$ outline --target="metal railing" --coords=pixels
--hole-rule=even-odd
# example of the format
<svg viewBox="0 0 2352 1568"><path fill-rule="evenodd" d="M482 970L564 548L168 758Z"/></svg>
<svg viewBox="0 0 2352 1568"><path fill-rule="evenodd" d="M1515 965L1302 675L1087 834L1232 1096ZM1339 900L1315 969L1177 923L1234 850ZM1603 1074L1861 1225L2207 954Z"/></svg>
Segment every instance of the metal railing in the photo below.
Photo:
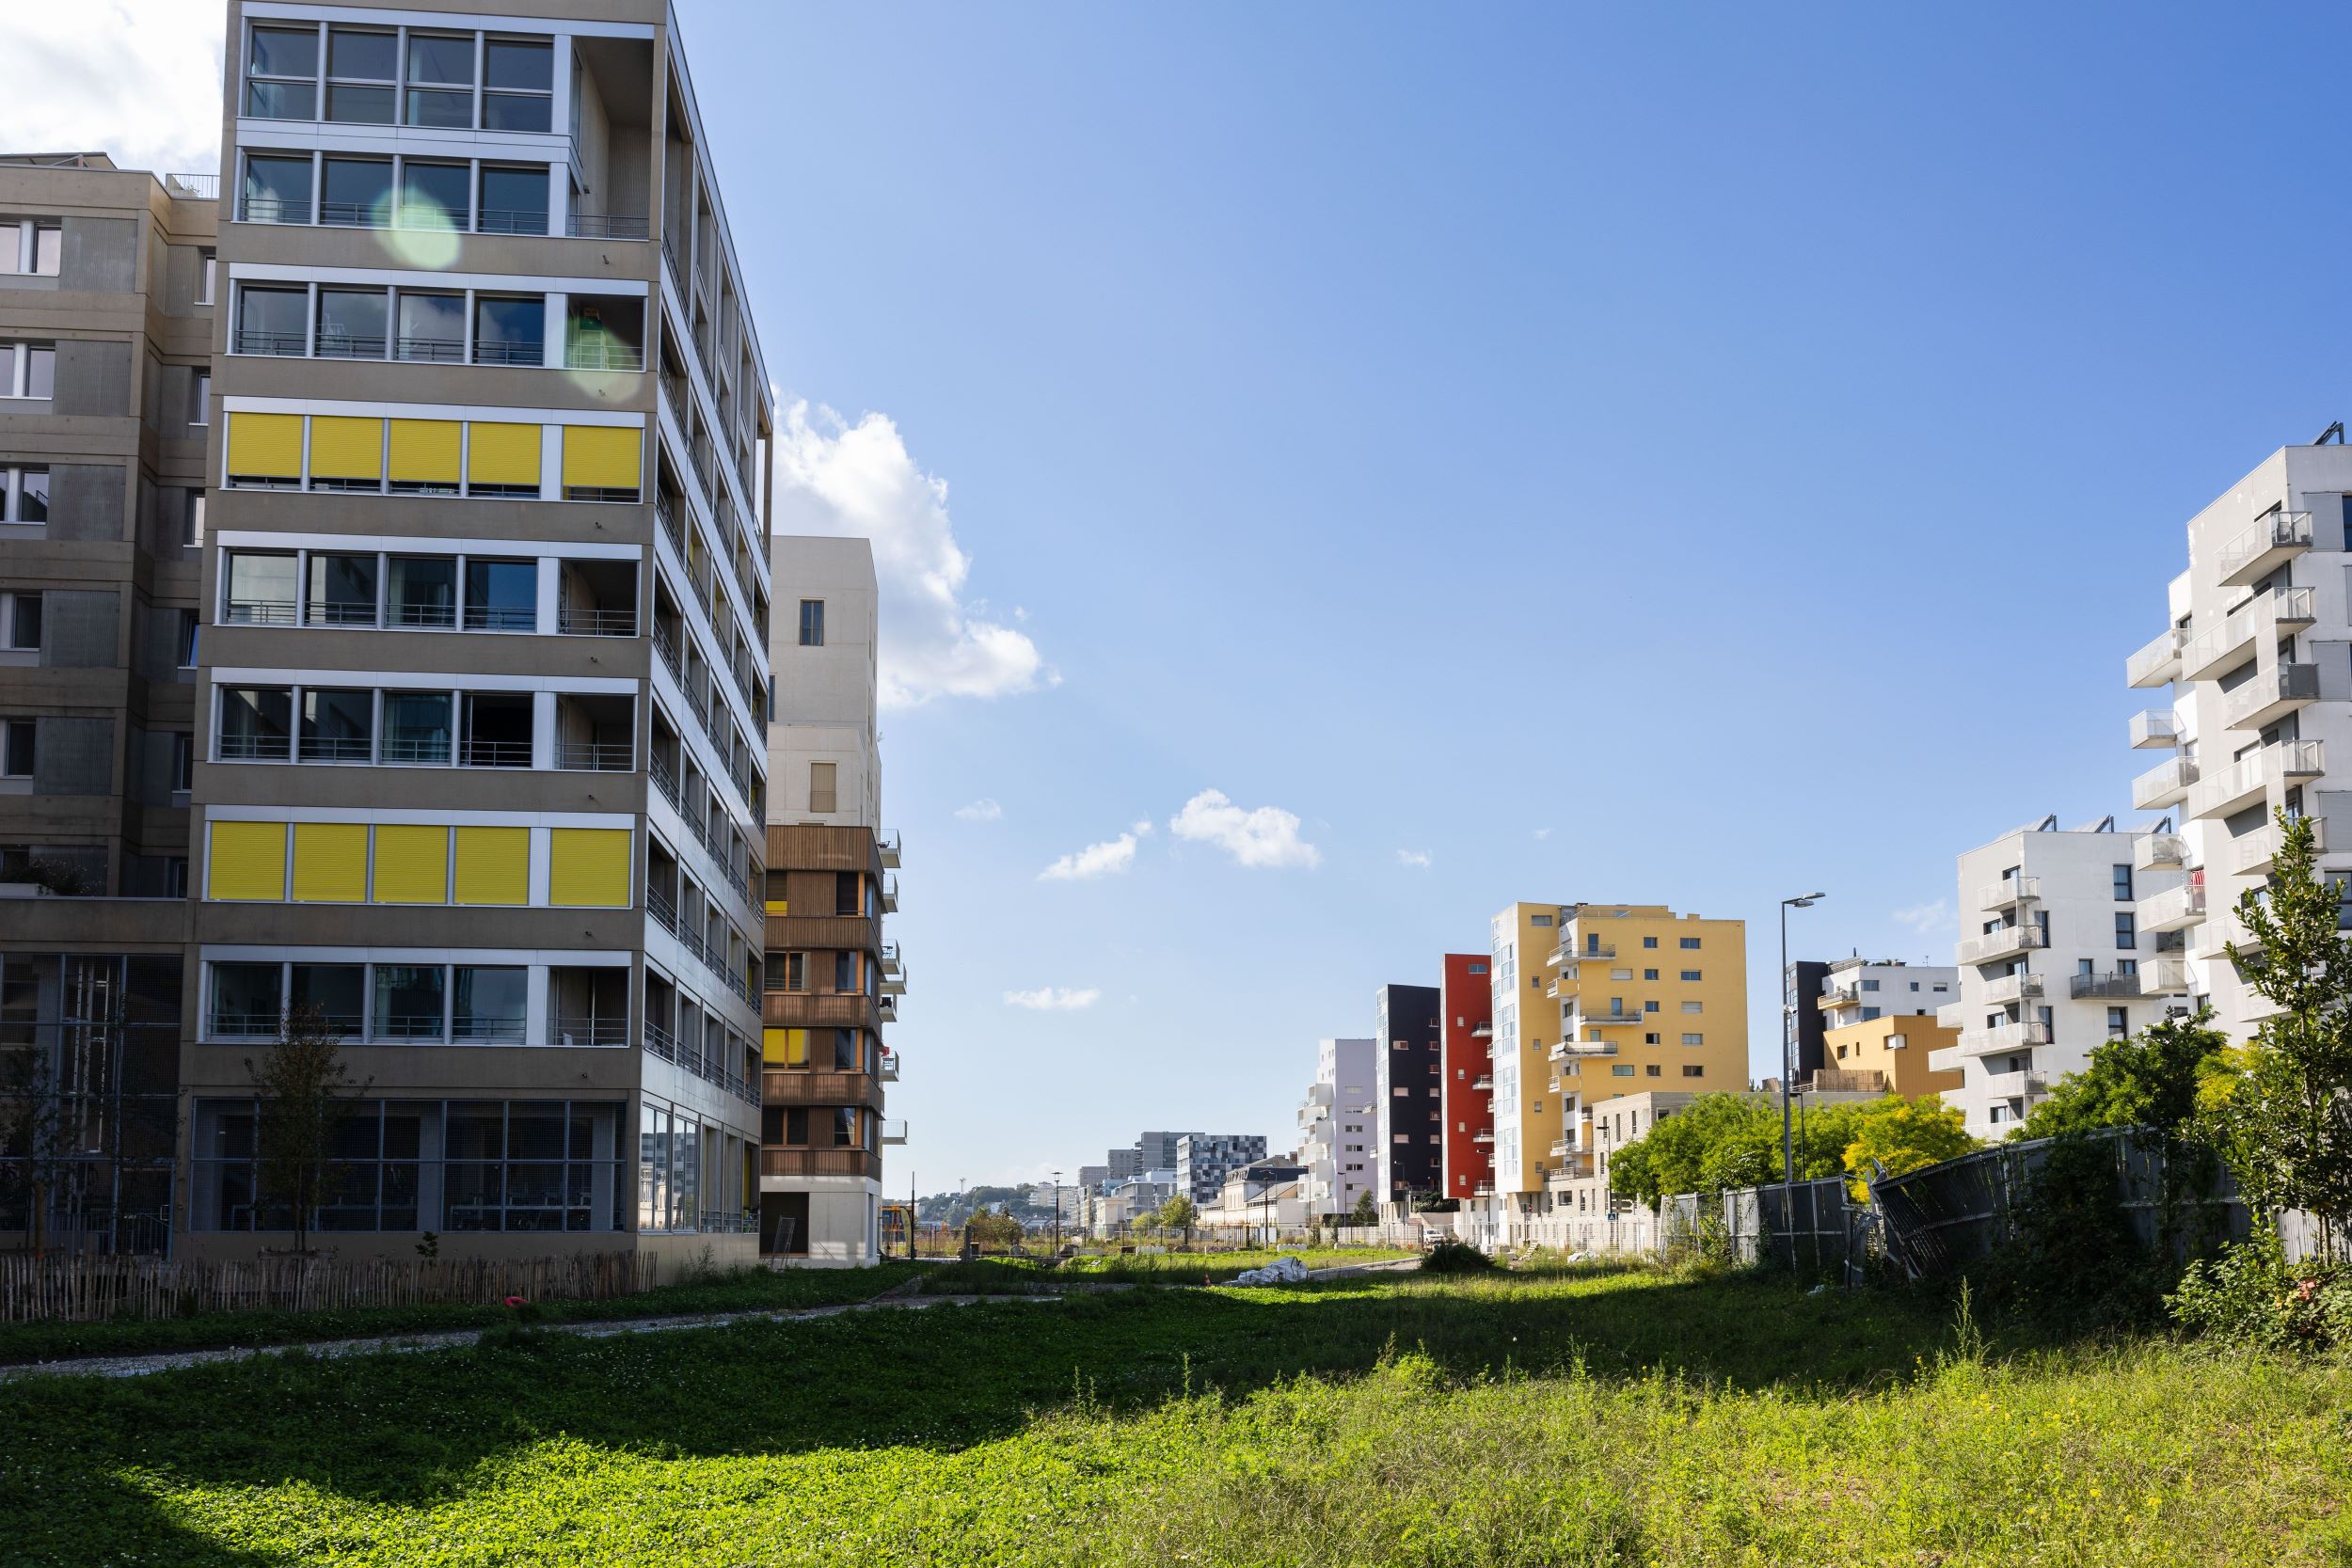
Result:
<svg viewBox="0 0 2352 1568"><path fill-rule="evenodd" d="M469 738L463 744L460 765L474 768L526 768L532 765L532 744L527 740L510 740Z"/></svg>
<svg viewBox="0 0 2352 1568"><path fill-rule="evenodd" d="M373 752L371 736L305 736L300 741L300 760L307 762L370 762Z"/></svg>
<svg viewBox="0 0 2352 1568"><path fill-rule="evenodd" d="M2270 718L2269 710L2292 704L2306 704L2319 699L2319 667L2313 663L2280 663L2270 677L2257 676L2226 694L2223 705L2224 728L2248 728L2258 717Z"/></svg>
<svg viewBox="0 0 2352 1568"><path fill-rule="evenodd" d="M2041 999L2046 992L2045 977L2038 974L2020 974L1995 977L1983 987L1982 1001L1988 1006L2000 1006L2018 1001Z"/></svg>
<svg viewBox="0 0 2352 1568"><path fill-rule="evenodd" d="M346 333L321 333L316 341L315 353L319 357L352 358L381 360L386 357L389 340L382 336L357 336Z"/></svg>
<svg viewBox="0 0 2352 1568"><path fill-rule="evenodd" d="M402 361L462 364L465 358L465 345L463 341L423 337L399 336L394 341L394 357Z"/></svg>
<svg viewBox="0 0 2352 1568"><path fill-rule="evenodd" d="M537 341L479 341L474 346L473 362L478 365L539 366L545 362L545 344Z"/></svg>
<svg viewBox="0 0 2352 1568"><path fill-rule="evenodd" d="M2155 893L2138 903L2138 919L2143 928L2154 929L2184 925L2203 918L2206 905L2205 887L2202 881L2191 881Z"/></svg>
<svg viewBox="0 0 2352 1568"><path fill-rule="evenodd" d="M311 222L312 204L309 198L295 199L246 194L238 204L238 221L272 224L308 224Z"/></svg>
<svg viewBox="0 0 2352 1568"><path fill-rule="evenodd" d="M565 230L567 237L612 239L644 241L649 236L648 220L644 217L574 213L566 215Z"/></svg>
<svg viewBox="0 0 2352 1568"><path fill-rule="evenodd" d="M2132 796L2135 808L2140 810L2155 810L2184 799L2199 782L2200 768L2196 759L2175 756L2137 776L2133 780Z"/></svg>
<svg viewBox="0 0 2352 1568"><path fill-rule="evenodd" d="M454 628L456 622L456 609L452 603L394 603L389 606L388 616L390 626L416 628Z"/></svg>
<svg viewBox="0 0 2352 1568"><path fill-rule="evenodd" d="M225 624L240 625L292 626L296 624L296 605L294 600L232 599L226 603L223 618Z"/></svg>
<svg viewBox="0 0 2352 1568"><path fill-rule="evenodd" d="M1983 910L1998 910L2017 903L2040 900L2039 878L2020 876L2003 879L1977 889L1977 908Z"/></svg>
<svg viewBox="0 0 2352 1568"><path fill-rule="evenodd" d="M644 352L643 346L608 342L575 341L568 345L565 357L566 368L573 369L638 372L644 370Z"/></svg>
<svg viewBox="0 0 2352 1568"><path fill-rule="evenodd" d="M380 752L381 760L388 764L418 764L447 765L451 759L451 742L447 736L407 738L386 737L381 743Z"/></svg>
<svg viewBox="0 0 2352 1568"><path fill-rule="evenodd" d="M377 611L374 602L320 600L313 598L307 607L307 622L311 626L371 626L376 623Z"/></svg>
<svg viewBox="0 0 2352 1568"><path fill-rule="evenodd" d="M464 628L471 630L535 631L536 624L536 606L496 605L469 605L463 610Z"/></svg>
<svg viewBox="0 0 2352 1568"><path fill-rule="evenodd" d="M2178 867L2184 863L2186 854L2186 841L2182 835L2164 832L2152 832L2140 837L2135 844L2132 863L2136 870L2145 871Z"/></svg>
<svg viewBox="0 0 2352 1568"><path fill-rule="evenodd" d="M633 637L636 631L637 615L633 608L612 609L597 607L586 608L560 605L558 612L558 631L566 635Z"/></svg>
<svg viewBox="0 0 2352 1568"><path fill-rule="evenodd" d="M2074 974L2069 978L2069 995L2074 999L2133 999L2142 995L2140 974L2134 972L2109 971L2101 973Z"/></svg>
<svg viewBox="0 0 2352 1568"><path fill-rule="evenodd" d="M2169 627L2127 658L2127 686L2140 688L2165 684L2176 668L2186 639L2186 632L2181 627Z"/></svg>
<svg viewBox="0 0 2352 1568"><path fill-rule="evenodd" d="M235 335L234 352L242 355L278 356L303 356L307 351L307 338L303 332L274 331L255 328L240 328Z"/></svg>
<svg viewBox="0 0 2352 1568"><path fill-rule="evenodd" d="M2253 567L2265 556L2279 548L2309 548L2314 540L2312 514L2276 509L2222 546L2217 557L2222 582L2226 585Z"/></svg>
<svg viewBox="0 0 2352 1568"><path fill-rule="evenodd" d="M677 643L666 628L657 622L653 629L652 639L658 657L683 689L685 683L681 655Z"/></svg>
<svg viewBox="0 0 2352 1568"><path fill-rule="evenodd" d="M1986 962L2009 954L2043 947L2047 943L2037 923L2026 922L1963 939L1957 946L1957 959L1963 965Z"/></svg>
<svg viewBox="0 0 2352 1568"><path fill-rule="evenodd" d="M675 772L660 752L656 751L649 758L648 771L657 788L672 806L682 813L678 781Z"/></svg>
<svg viewBox="0 0 2352 1568"><path fill-rule="evenodd" d="M221 177L216 173L163 173L156 177L169 194L188 198L218 200Z"/></svg>
<svg viewBox="0 0 2352 1568"><path fill-rule="evenodd" d="M2133 716L2129 723L2129 744L2135 748L2153 748L2178 744L2183 727L2174 709L2143 710Z"/></svg>
<svg viewBox="0 0 2352 1568"><path fill-rule="evenodd" d="M559 769L627 772L634 770L633 747L630 742L559 742L556 751L556 766Z"/></svg>
<svg viewBox="0 0 2352 1568"><path fill-rule="evenodd" d="M521 1042L526 1037L526 1016L519 1014L497 1014L474 1013L457 1015L453 1019L452 1038L458 1041L491 1041L510 1043Z"/></svg>
<svg viewBox="0 0 2352 1568"><path fill-rule="evenodd" d="M548 214L544 210L485 209L476 215L475 232L485 234L533 235L545 236L548 231Z"/></svg>
<svg viewBox="0 0 2352 1568"><path fill-rule="evenodd" d="M287 760L291 754L291 736L284 735L223 733L217 741L217 754L222 761L250 760Z"/></svg>
<svg viewBox="0 0 2352 1568"><path fill-rule="evenodd" d="M628 1022L626 1017L559 1014L551 1021L551 1037L555 1043L571 1046L614 1047L628 1044Z"/></svg>
<svg viewBox="0 0 2352 1568"><path fill-rule="evenodd" d="M378 199L364 202L323 201L318 206L318 222L320 226L382 229L393 226L389 199Z"/></svg>

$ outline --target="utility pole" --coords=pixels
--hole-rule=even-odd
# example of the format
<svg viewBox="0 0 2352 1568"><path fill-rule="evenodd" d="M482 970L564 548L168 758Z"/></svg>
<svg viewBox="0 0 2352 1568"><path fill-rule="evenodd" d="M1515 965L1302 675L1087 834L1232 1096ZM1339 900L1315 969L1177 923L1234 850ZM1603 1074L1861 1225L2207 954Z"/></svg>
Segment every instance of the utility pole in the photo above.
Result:
<svg viewBox="0 0 2352 1568"><path fill-rule="evenodd" d="M1784 1200L1783 1226L1789 1230L1790 1260L1792 1271L1796 1264L1793 1226L1794 1130L1791 1116L1791 1087L1795 1064L1795 999L1788 963L1788 914L1789 908L1807 908L1827 895L1818 892L1780 901L1780 986L1782 992L1782 1067L1780 1085L1784 1153Z"/></svg>

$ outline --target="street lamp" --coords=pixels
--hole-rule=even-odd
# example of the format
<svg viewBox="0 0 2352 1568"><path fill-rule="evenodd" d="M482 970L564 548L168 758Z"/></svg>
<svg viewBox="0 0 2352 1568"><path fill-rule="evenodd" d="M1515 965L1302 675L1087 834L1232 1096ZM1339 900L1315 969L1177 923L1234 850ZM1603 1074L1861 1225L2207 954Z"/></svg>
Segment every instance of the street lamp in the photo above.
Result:
<svg viewBox="0 0 2352 1568"><path fill-rule="evenodd" d="M1793 1227L1794 1141L1791 1115L1791 1086L1795 1063L1795 1000L1788 972L1787 931L1789 908L1808 908L1827 895L1822 892L1780 900L1780 981L1782 992L1782 1070L1780 1083L1784 1155L1784 1227L1790 1227L1790 1258L1792 1270L1796 1261Z"/></svg>
<svg viewBox="0 0 2352 1568"><path fill-rule="evenodd" d="M1054 1220L1054 1256L1058 1259L1060 1243L1059 1239L1062 1201L1061 1170L1056 1169L1051 1172L1055 1181Z"/></svg>

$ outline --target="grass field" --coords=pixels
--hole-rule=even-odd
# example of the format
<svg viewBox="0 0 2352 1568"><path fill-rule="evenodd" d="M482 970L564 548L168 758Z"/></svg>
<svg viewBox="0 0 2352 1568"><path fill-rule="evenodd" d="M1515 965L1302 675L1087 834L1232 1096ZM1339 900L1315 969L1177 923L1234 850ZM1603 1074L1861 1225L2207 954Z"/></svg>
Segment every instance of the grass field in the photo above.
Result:
<svg viewBox="0 0 2352 1568"><path fill-rule="evenodd" d="M1290 1291L1135 1291L586 1341L556 1337L465 1352L215 1367L119 1383L45 1378L0 1388L0 1560L12 1564L1161 1564L2035 1563L2342 1563L2352 1560L2352 1367L2214 1355L2164 1343L1979 1350L1940 1298L1804 1293L1784 1281L1560 1272L1451 1279L1374 1275Z"/></svg>
<svg viewBox="0 0 2352 1568"><path fill-rule="evenodd" d="M1242 1272L1263 1266L1282 1256L1295 1257L1309 1269L1323 1269L1406 1259L1418 1255L1410 1250L1357 1247L1230 1251L1205 1254L1181 1252L1084 1255L1073 1258L1051 1269L1027 1260L990 1258L968 1263L946 1262L932 1265L922 1287L926 1294L1049 1292L1065 1283L1200 1284L1228 1282Z"/></svg>

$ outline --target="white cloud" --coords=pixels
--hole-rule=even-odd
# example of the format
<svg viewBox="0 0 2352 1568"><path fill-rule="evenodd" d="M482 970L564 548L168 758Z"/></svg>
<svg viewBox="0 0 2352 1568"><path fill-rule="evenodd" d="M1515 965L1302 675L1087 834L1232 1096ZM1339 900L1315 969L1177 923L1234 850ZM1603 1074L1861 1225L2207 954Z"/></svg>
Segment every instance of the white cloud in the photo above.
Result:
<svg viewBox="0 0 2352 1568"><path fill-rule="evenodd" d="M1256 868L1314 867L1320 863L1320 852L1297 836L1301 819L1294 813L1268 805L1247 811L1233 804L1224 793L1213 788L1200 791L1168 822L1170 832L1179 839L1207 843L1229 852L1241 866Z"/></svg>
<svg viewBox="0 0 2352 1568"><path fill-rule="evenodd" d="M1131 832L1106 842L1090 845L1077 852L1063 855L1040 873L1040 880L1066 880L1088 879L1124 872L1132 866L1136 855L1137 836Z"/></svg>
<svg viewBox="0 0 2352 1568"><path fill-rule="evenodd" d="M775 531L780 533L866 537L872 542L881 594L880 701L885 708L908 708L940 697L994 697L1032 690L1059 681L1026 633L987 618L985 604L963 596L972 559L959 546L948 514L946 483L919 469L891 419L870 411L850 425L834 411L803 402L790 404L776 442Z"/></svg>
<svg viewBox="0 0 2352 1568"><path fill-rule="evenodd" d="M1398 863L1409 867L1426 869L1432 865L1432 857L1429 852L1399 848L1395 852Z"/></svg>
<svg viewBox="0 0 2352 1568"><path fill-rule="evenodd" d="M1140 819L1131 825L1129 832L1139 839L1151 837L1154 832L1153 824L1148 819Z"/></svg>
<svg viewBox="0 0 2352 1568"><path fill-rule="evenodd" d="M194 0L104 0L90 6L45 5L21 0L0 10L0 56L8 66L8 135L10 151L108 151L119 166L167 172L213 173L219 166L224 10Z"/></svg>
<svg viewBox="0 0 2352 1568"><path fill-rule="evenodd" d="M1895 923L1910 927L1922 935L1952 927L1955 922L1953 911L1947 900L1939 898L1931 902L1892 911L1890 917Z"/></svg>
<svg viewBox="0 0 2352 1568"><path fill-rule="evenodd" d="M957 819L971 822L992 822L1001 819L1003 813L1000 804L992 798L982 798L956 810L953 814Z"/></svg>
<svg viewBox="0 0 2352 1568"><path fill-rule="evenodd" d="M1549 839L1553 830L1549 826L1537 828L1533 831L1533 836L1538 840Z"/></svg>
<svg viewBox="0 0 2352 1568"><path fill-rule="evenodd" d="M1028 990L1009 990L1003 993L1006 1005L1038 1011L1074 1011L1090 1007L1099 1000L1101 993L1098 988L1071 989L1049 986Z"/></svg>

